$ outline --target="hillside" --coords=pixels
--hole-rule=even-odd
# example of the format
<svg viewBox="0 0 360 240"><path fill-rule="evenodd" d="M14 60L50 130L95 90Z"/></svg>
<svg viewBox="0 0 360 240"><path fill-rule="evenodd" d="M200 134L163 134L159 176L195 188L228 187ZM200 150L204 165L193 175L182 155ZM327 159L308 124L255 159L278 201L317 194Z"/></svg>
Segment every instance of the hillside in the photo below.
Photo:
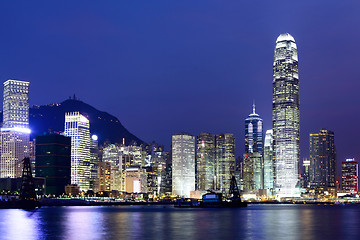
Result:
<svg viewBox="0 0 360 240"><path fill-rule="evenodd" d="M100 145L106 141L113 143L122 143L122 139L125 138L125 143L128 144L136 142L137 146L138 145L144 142L132 134L125 128L117 118L105 112L100 111L89 105L81 101L72 99L68 99L60 103L40 106L34 106L29 109L29 115L30 113L29 122L32 133L32 137L46 133L50 129L57 131L64 131L65 113L66 112L78 111L87 117L90 122L90 128L91 134L95 134L98 135ZM1 120L2 118L2 112L1 114Z"/></svg>

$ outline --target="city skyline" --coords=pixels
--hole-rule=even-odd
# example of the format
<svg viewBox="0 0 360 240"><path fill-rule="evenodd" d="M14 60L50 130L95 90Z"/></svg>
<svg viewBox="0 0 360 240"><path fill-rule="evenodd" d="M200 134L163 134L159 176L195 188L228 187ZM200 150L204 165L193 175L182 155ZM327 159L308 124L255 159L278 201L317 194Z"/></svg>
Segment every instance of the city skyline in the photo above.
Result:
<svg viewBox="0 0 360 240"><path fill-rule="evenodd" d="M241 124L248 113L247 109L255 98L258 111L264 120L264 130L271 129L271 80L273 45L279 33L289 32L298 40L301 81L301 159L308 156L308 134L322 128L332 129L335 133L338 150L338 163L347 158L360 157L360 151L352 148L345 141L357 142L356 132L360 131L355 124L353 132L348 132L346 126L340 124L342 116L351 112L356 122L360 114L350 106L360 101L353 92L357 87L354 57L358 55L357 43L360 37L355 28L359 18L353 6L359 3L327 3L325 8L323 3L293 3L288 6L275 3L264 3L253 15L239 14L239 9L255 10L255 3L242 4L231 1L228 5L206 4L193 4L191 9L184 5L167 5L158 1L158 9L132 4L114 5L112 10L109 5L83 4L71 4L71 10L60 4L54 14L53 4L49 3L40 6L35 3L28 5L24 2L24 9L13 3L1 3L1 17L7 24L0 27L6 37L1 40L0 80L15 79L31 81L30 104L46 104L62 101L74 93L83 100L118 117L131 132L147 142L154 140L169 147L172 134L184 130L194 135L204 132L218 133L231 132L236 135L236 156L243 154L243 130ZM276 17L271 10L278 8L284 14ZM200 110L199 118L189 118ZM305 19L302 15L305 11L311 17ZM293 21L279 21L292 16ZM286 11L291 8L297 8L296 12ZM43 94L55 90L52 94ZM181 92L186 92L187 99ZM250 21L258 18L263 20Z"/></svg>

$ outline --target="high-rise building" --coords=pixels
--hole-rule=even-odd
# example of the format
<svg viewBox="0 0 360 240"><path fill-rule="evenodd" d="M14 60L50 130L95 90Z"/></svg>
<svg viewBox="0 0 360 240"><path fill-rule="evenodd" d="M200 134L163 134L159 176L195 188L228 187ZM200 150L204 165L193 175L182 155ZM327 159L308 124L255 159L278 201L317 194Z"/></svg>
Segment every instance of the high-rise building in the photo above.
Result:
<svg viewBox="0 0 360 240"><path fill-rule="evenodd" d="M347 192L353 194L357 194L358 190L358 178L359 174L358 169L358 162L353 159L346 159L346 161L342 162L342 166L341 170L342 176L342 189Z"/></svg>
<svg viewBox="0 0 360 240"><path fill-rule="evenodd" d="M310 134L310 168L311 176L310 180L312 188L325 188L330 187L334 188L336 185L336 152L334 140L334 133L331 131L325 129L321 129L319 133L314 133Z"/></svg>
<svg viewBox="0 0 360 240"><path fill-rule="evenodd" d="M124 156L122 151L121 151L124 147L118 146L120 145L111 144L103 148L102 161L105 162L109 163L111 167L111 190L125 191L125 178L124 174L123 174L126 168L123 160L128 159Z"/></svg>
<svg viewBox="0 0 360 240"><path fill-rule="evenodd" d="M267 189L270 193L274 190L275 172L275 166L273 154L273 133L272 129L266 131L264 145L264 155L263 153L264 161L264 189Z"/></svg>
<svg viewBox="0 0 360 240"><path fill-rule="evenodd" d="M70 184L71 178L71 138L61 135L53 133L36 137L36 150L35 173L36 177L40 177L45 178L45 193L47 194L60 195L65 193L65 186Z"/></svg>
<svg viewBox="0 0 360 240"><path fill-rule="evenodd" d="M89 182L90 180L90 186L89 188L95 192L99 191L98 190L96 184L96 183L98 176L98 172L99 154L98 139L97 135L93 135L91 136L90 153L90 158L91 156L90 163L90 177Z"/></svg>
<svg viewBox="0 0 360 240"><path fill-rule="evenodd" d="M255 111L255 104L253 104L253 111L245 120L245 153L258 153L262 154L263 152L263 121L260 117Z"/></svg>
<svg viewBox="0 0 360 240"><path fill-rule="evenodd" d="M243 160L243 182L245 191L263 189L263 174L264 176L263 167L263 131L262 124L263 126L263 121L260 117L255 111L255 104L253 104L253 110L251 114L245 119L245 152Z"/></svg>
<svg viewBox="0 0 360 240"><path fill-rule="evenodd" d="M195 190L195 137L191 135L187 134L176 134L172 136L172 194L181 196L190 197L190 191Z"/></svg>
<svg viewBox="0 0 360 240"><path fill-rule="evenodd" d="M90 160L91 162L90 146L91 142L90 137L90 127L89 120L83 115L78 112L66 112L65 115L65 135L71 137L71 183L79 186L81 191L86 191L90 189Z"/></svg>
<svg viewBox="0 0 360 240"><path fill-rule="evenodd" d="M275 183L276 191L279 197L286 196L295 196L299 195L299 171L300 149L300 133L299 88L298 65L298 60L297 47L294 39L290 34L286 33L280 35L277 39L274 53L273 76L273 103L272 110L274 147L275 169L275 173L276 179Z"/></svg>
<svg viewBox="0 0 360 240"><path fill-rule="evenodd" d="M22 161L25 157L29 157L29 139L30 135L29 122L29 101L28 97L29 93L29 82L16 80L8 80L4 82L3 115L3 125L1 129L1 146L0 169L0 178L17 178L22 176Z"/></svg>
<svg viewBox="0 0 360 240"><path fill-rule="evenodd" d="M225 194L228 194L230 186L231 179L234 174L235 166L235 139L232 133L216 135L216 162L215 166L216 172L216 189L220 191Z"/></svg>
<svg viewBox="0 0 360 240"><path fill-rule="evenodd" d="M208 133L200 133L197 137L197 141L196 164L196 188L200 190L204 190L215 189L215 178L214 180L215 174L215 152L216 154L215 147L215 135Z"/></svg>
<svg viewBox="0 0 360 240"><path fill-rule="evenodd" d="M107 162L99 162L98 165L98 184L97 189L101 192L107 191L111 191L111 163Z"/></svg>
<svg viewBox="0 0 360 240"><path fill-rule="evenodd" d="M263 189L263 157L260 153L254 152L256 153L246 153L244 154L243 163L243 190L245 191L249 191Z"/></svg>

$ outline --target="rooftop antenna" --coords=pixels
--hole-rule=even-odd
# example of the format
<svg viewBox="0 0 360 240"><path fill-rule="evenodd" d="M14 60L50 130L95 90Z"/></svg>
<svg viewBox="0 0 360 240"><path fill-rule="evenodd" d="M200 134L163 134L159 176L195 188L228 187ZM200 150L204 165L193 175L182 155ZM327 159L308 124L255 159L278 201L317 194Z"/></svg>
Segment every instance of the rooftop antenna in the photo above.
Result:
<svg viewBox="0 0 360 240"><path fill-rule="evenodd" d="M255 106L256 108L255 104L255 100L253 100L253 114L255 114Z"/></svg>

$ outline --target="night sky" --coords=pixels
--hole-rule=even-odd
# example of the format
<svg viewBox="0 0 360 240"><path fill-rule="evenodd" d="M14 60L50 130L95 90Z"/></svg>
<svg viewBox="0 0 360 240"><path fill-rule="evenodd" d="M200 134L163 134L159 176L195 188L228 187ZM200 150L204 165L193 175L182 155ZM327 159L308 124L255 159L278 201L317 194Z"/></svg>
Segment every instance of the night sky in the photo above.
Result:
<svg viewBox="0 0 360 240"><path fill-rule="evenodd" d="M334 131L339 163L350 156L360 160L360 80L359 74L360 52L360 1L243 1L239 0L217 1L209 0L199 1L189 0L173 1L169 0L121 1L15 1L0 1L0 82L15 79L30 81L30 104L42 105L62 101L75 94L80 100L117 117L129 131L145 141L155 140L169 148L172 134L183 131L196 135L203 131L214 133L235 133L238 156L244 152L244 120L250 114L252 102L256 102L257 112L264 120L265 130L271 128L272 90L272 69L275 41L279 34L289 32L295 39L298 47L299 59L301 142L301 157L308 157L309 147L309 133L325 128Z"/></svg>

